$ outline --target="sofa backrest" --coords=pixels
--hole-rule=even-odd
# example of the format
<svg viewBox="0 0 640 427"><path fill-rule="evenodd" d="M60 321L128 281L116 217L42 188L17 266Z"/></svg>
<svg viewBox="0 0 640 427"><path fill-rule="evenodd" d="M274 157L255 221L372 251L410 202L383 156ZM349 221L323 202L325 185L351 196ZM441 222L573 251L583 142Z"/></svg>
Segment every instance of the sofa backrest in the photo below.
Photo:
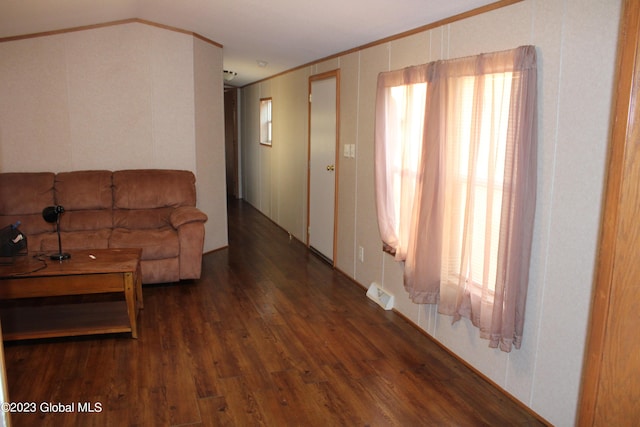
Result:
<svg viewBox="0 0 640 427"><path fill-rule="evenodd" d="M112 172L101 170L91 171L83 171L61 172L55 176L55 202L65 208L65 214L61 216L61 230L66 231L99 230L97 229L113 228L112 213Z"/></svg>
<svg viewBox="0 0 640 427"><path fill-rule="evenodd" d="M195 177L192 172L183 170L167 170L146 169L142 170L126 170L113 172L113 209L152 209L170 207L195 206L196 202Z"/></svg>
<svg viewBox="0 0 640 427"><path fill-rule="evenodd" d="M54 205L54 173L46 172L39 173L0 173L0 228L21 221L20 230L27 235L33 235L53 231L55 227L43 220L42 211L45 207Z"/></svg>
<svg viewBox="0 0 640 427"><path fill-rule="evenodd" d="M167 170L145 169L143 170L125 170L113 172L113 213L114 227L133 229L155 228L169 225L169 214L173 208L196 205L195 175L191 172L183 170Z"/></svg>

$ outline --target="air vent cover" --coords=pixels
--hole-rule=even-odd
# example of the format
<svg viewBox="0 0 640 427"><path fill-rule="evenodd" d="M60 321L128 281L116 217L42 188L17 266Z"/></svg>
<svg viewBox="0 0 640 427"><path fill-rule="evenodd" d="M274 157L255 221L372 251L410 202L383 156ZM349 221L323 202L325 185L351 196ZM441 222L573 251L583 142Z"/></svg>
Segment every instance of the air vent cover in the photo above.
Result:
<svg viewBox="0 0 640 427"><path fill-rule="evenodd" d="M378 284L376 282L372 282L366 294L369 298L386 310L392 310L394 303L394 297L392 294L385 290Z"/></svg>

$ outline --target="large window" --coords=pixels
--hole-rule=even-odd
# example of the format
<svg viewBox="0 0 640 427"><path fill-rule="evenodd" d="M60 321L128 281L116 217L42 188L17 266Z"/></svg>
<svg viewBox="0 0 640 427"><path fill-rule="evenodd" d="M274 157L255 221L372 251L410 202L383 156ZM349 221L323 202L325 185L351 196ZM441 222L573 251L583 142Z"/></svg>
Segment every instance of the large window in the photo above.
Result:
<svg viewBox="0 0 640 427"><path fill-rule="evenodd" d="M535 101L536 97L536 63L534 46L525 46L517 49L455 60L437 62L381 74L379 78L376 111L376 199L380 232L386 249L401 261L405 261L405 286L414 302L439 304L438 311L458 319L466 316L480 328L480 335L505 351L520 345L527 284L535 201L536 163Z"/></svg>
<svg viewBox="0 0 640 427"><path fill-rule="evenodd" d="M272 144L272 98L264 98L260 100L260 144L271 146Z"/></svg>

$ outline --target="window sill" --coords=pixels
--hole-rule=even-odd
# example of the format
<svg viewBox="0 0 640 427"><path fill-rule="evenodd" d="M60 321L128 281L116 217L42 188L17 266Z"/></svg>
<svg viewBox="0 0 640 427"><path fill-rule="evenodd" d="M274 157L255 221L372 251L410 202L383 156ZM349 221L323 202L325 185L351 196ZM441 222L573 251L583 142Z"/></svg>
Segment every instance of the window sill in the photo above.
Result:
<svg viewBox="0 0 640 427"><path fill-rule="evenodd" d="M394 256L396 255L396 249L387 244L383 242L382 248L383 252L387 253Z"/></svg>

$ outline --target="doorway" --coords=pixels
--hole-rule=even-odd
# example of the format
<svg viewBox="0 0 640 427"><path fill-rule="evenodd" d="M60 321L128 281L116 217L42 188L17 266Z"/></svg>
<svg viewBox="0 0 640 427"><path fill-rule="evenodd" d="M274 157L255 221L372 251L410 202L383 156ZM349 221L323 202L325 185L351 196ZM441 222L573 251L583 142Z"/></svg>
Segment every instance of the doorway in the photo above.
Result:
<svg viewBox="0 0 640 427"><path fill-rule="evenodd" d="M224 92L224 109L225 131L225 152L227 197L240 198L238 162L239 157L238 138L238 89L230 87L225 87Z"/></svg>
<svg viewBox="0 0 640 427"><path fill-rule="evenodd" d="M307 241L310 248L334 266L335 264L336 249L335 242L337 226L337 213L338 162L337 149L339 142L339 70L309 77L309 141L308 202L308 232Z"/></svg>

